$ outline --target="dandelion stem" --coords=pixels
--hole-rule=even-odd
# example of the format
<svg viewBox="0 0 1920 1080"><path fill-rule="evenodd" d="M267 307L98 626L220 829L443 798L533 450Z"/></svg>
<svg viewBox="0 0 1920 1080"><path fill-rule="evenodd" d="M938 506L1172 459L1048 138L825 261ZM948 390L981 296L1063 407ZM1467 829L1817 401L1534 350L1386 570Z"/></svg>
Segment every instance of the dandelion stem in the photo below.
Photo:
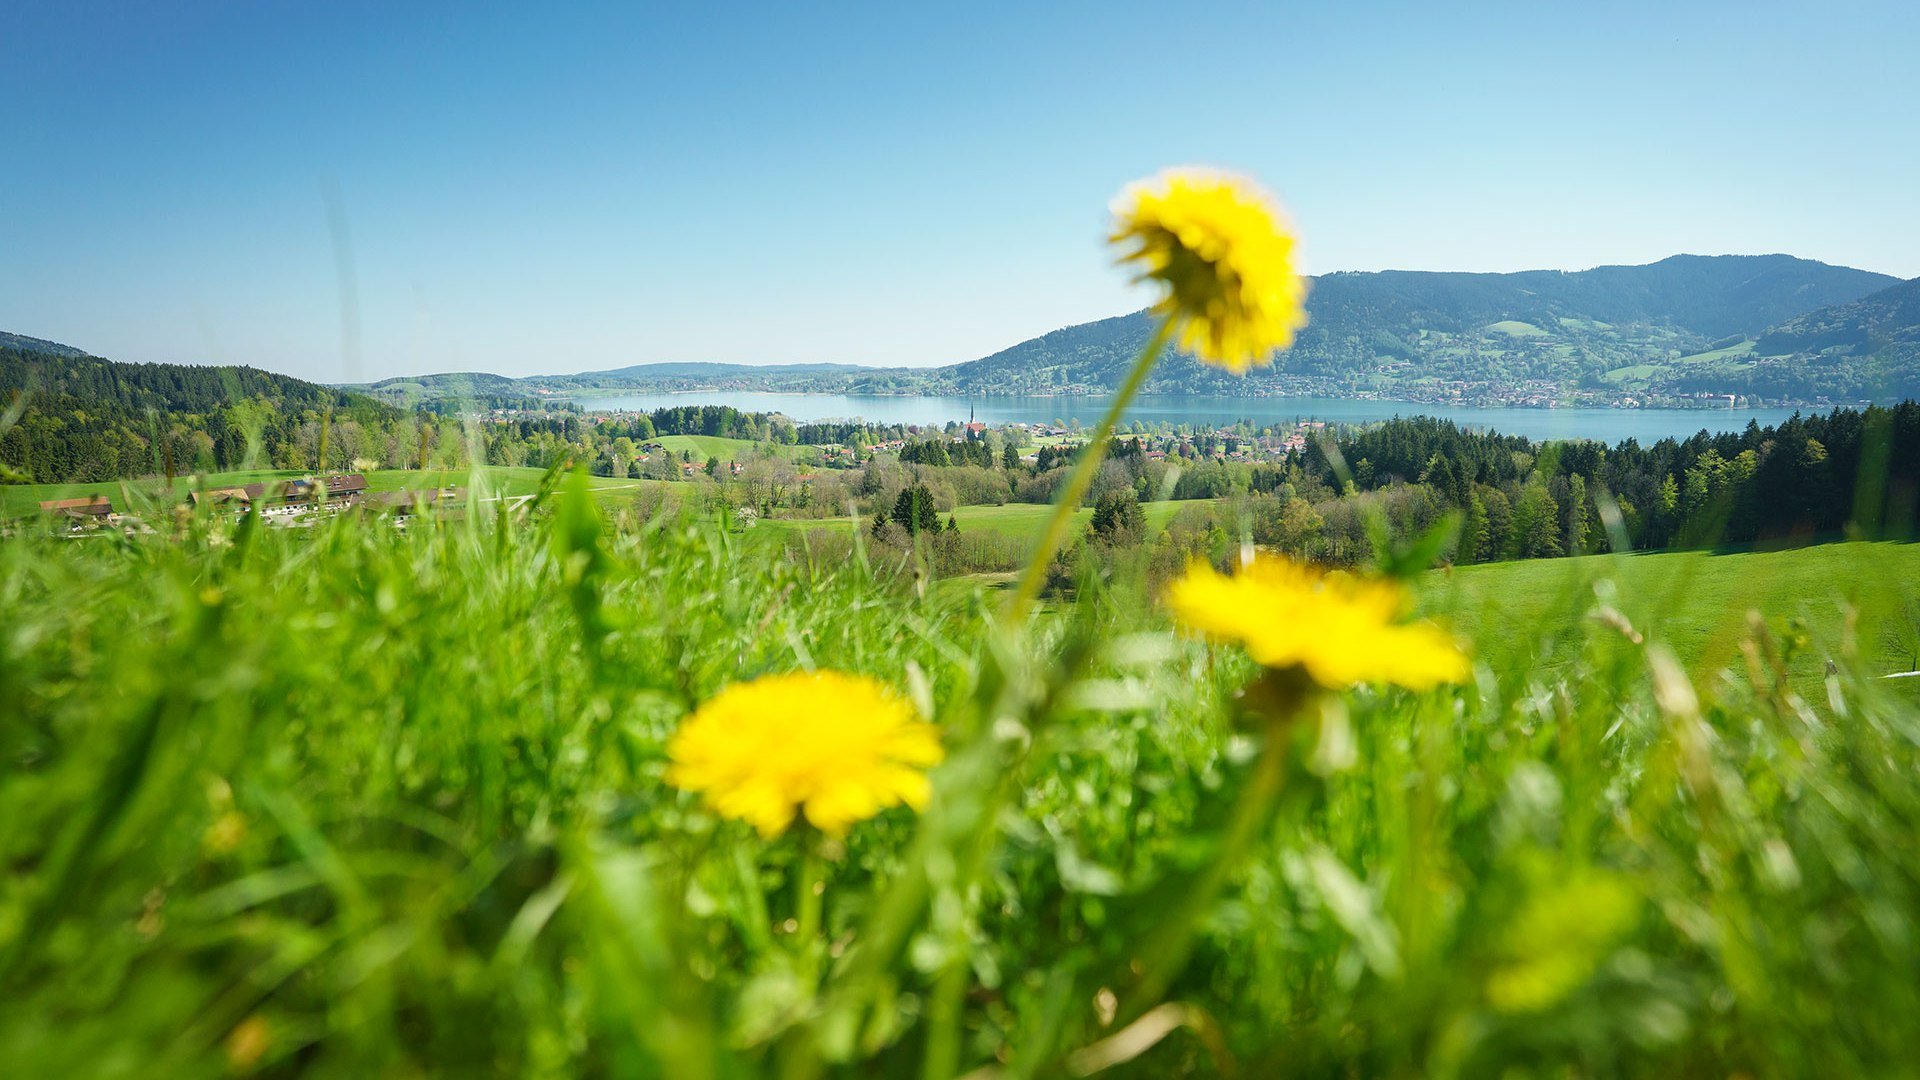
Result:
<svg viewBox="0 0 1920 1080"><path fill-rule="evenodd" d="M820 848L820 836L807 835L804 842L805 852L796 880L796 896L797 926L795 941L800 959L802 981L810 993L817 990L820 961L825 951L822 933L825 867Z"/></svg>
<svg viewBox="0 0 1920 1080"><path fill-rule="evenodd" d="M1277 722L1269 727L1262 750L1237 801L1225 833L1212 859L1172 912L1158 924L1135 958L1142 975L1116 1022L1127 1025L1156 1005L1185 965L1199 921L1270 822L1284 785L1286 753L1291 736L1286 724Z"/></svg>
<svg viewBox="0 0 1920 1080"><path fill-rule="evenodd" d="M1022 574L1017 590L1007 610L1007 622L1014 623L1025 617L1037 597L1051 559L1064 542L1072 518L1102 462L1115 426L1145 381L1159 354L1174 333L1174 319L1170 316L1161 322L1142 350L1095 431L1057 500L1039 544Z"/></svg>

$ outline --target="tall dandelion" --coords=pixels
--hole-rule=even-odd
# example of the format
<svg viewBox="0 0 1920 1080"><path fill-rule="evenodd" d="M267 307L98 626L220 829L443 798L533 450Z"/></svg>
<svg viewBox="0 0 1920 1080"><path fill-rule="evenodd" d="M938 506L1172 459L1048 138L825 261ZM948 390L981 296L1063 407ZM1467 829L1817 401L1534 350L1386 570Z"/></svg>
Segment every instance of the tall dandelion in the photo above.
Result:
<svg viewBox="0 0 1920 1080"><path fill-rule="evenodd" d="M1405 588L1394 581L1361 578L1344 572L1325 573L1289 559L1259 553L1233 577L1222 575L1203 562L1195 562L1184 577L1169 588L1166 600L1178 623L1212 640L1240 644L1254 660L1273 671L1299 670L1315 685L1335 691L1363 683L1398 685L1418 692L1465 680L1470 670L1466 658L1452 638L1434 622L1404 620L1411 603Z"/></svg>
<svg viewBox="0 0 1920 1080"><path fill-rule="evenodd" d="M1250 768L1212 858L1193 875L1191 887L1147 936L1133 959L1141 978L1132 989L1129 1017L1160 999L1185 964L1198 920L1272 821L1285 780L1285 763L1293 722L1310 714L1319 695L1364 683L1394 685L1421 691L1467 679L1469 662L1453 638L1435 623L1408 619L1411 598L1399 583L1319 570L1290 559L1259 554L1230 577L1199 561L1167 591L1167 604L1179 625L1212 641L1237 644L1269 671L1246 692L1246 700L1264 721L1260 754Z"/></svg>
<svg viewBox="0 0 1920 1080"><path fill-rule="evenodd" d="M1063 542L1072 516L1103 459L1114 428L1170 340L1205 362L1238 373L1271 362L1274 354L1290 346L1298 329L1305 325L1305 285L1294 265L1295 241L1270 197L1249 180L1211 169L1172 169L1126 188L1115 202L1109 242L1121 250L1120 262L1137 267L1139 280L1159 285L1162 295L1149 309L1160 321L1096 429L1056 503L1040 543L1021 578L1008 612L1014 620L1024 615L1037 596L1048 564Z"/></svg>
<svg viewBox="0 0 1920 1080"><path fill-rule="evenodd" d="M1161 285L1164 294L1150 309L1173 327L1176 346L1206 362L1237 373L1270 363L1274 354L1291 346L1296 331L1305 325L1305 284L1294 268L1295 238L1283 228L1270 198L1250 181L1220 172L1180 168L1130 186L1115 203L1111 243L1126 249L1120 261L1138 266L1138 280Z"/></svg>

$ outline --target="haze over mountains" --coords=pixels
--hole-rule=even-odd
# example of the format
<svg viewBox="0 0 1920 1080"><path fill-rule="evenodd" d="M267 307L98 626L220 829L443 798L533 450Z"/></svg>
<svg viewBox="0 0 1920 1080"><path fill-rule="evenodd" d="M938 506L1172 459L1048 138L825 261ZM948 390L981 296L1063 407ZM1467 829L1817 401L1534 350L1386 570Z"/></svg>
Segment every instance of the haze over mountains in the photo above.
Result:
<svg viewBox="0 0 1920 1080"><path fill-rule="evenodd" d="M1308 327L1273 367L1239 378L1174 354L1163 359L1148 392L1247 395L1306 393L1520 404L1591 402L1642 404L1714 393L1780 401L1894 399L1920 392L1920 319L1915 284L1882 274L1787 256L1678 256L1647 265L1602 267L1576 272L1464 273L1401 271L1335 273L1312 279ZM979 359L937 368L666 363L512 380L512 387L531 392L749 390L998 395L1102 392L1115 387L1152 328L1149 315L1137 312L1051 332ZM508 384L493 377L429 376L372 383L371 391L392 397L453 392L503 392Z"/></svg>

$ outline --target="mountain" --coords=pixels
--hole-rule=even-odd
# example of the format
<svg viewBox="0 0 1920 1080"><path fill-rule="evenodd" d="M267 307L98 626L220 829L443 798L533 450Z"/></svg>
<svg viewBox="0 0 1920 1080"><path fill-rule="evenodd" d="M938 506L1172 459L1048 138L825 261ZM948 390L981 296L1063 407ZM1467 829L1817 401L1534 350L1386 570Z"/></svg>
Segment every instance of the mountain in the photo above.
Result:
<svg viewBox="0 0 1920 1080"><path fill-rule="evenodd" d="M821 384L854 380L877 370L857 365L829 363L758 365L694 362L661 362L540 380L543 388L552 391L579 389L641 388L665 391L698 390L738 390L783 391L811 389Z"/></svg>
<svg viewBox="0 0 1920 1080"><path fill-rule="evenodd" d="M1859 299L1816 309L1780 323L1740 346L1728 356L1690 371L1681 385L1715 379L1723 383L1739 383L1744 393L1797 398L1864 398L1884 399L1913 396L1920 387L1920 279L1902 282Z"/></svg>
<svg viewBox="0 0 1920 1080"><path fill-rule="evenodd" d="M1174 353L1162 359L1146 388L1149 392L1256 396L1282 394L1386 397L1414 401L1516 405L1676 403L1682 397L1741 395L1779 401L1920 395L1920 382L1903 367L1849 354L1836 360L1827 345L1794 344L1815 331L1863 335L1854 346L1887 338L1882 327L1910 325L1900 311L1851 307L1883 292L1899 295L1900 281L1887 275L1776 254L1756 256L1677 255L1648 265L1608 266L1573 272L1464 273L1417 271L1341 272L1310 280L1307 328L1275 364L1240 378ZM998 395L1105 392L1117 387L1153 328L1145 311L1055 330L978 359L938 368L655 363L604 371L493 382L494 376L435 376L373 384L372 391L402 385L420 396L555 395L594 390L820 391L882 394L947 393ZM1776 358L1767 351L1775 346L1793 350Z"/></svg>
<svg viewBox="0 0 1920 1080"><path fill-rule="evenodd" d="M616 378L670 378L687 376L761 374L777 375L788 374L850 373L868 370L859 365L830 363L760 365L696 362L659 362L597 372L583 373L577 378L601 377Z"/></svg>
<svg viewBox="0 0 1920 1080"><path fill-rule="evenodd" d="M264 460L286 468L294 460L310 460L302 440L319 432L322 417L331 417L332 451L350 461L354 451L385 441L384 432L413 423L409 415L367 396L249 367L119 363L64 347L24 349L10 344L20 337L7 334L0 346L0 478L55 483L102 481L141 475L241 467L258 447Z"/></svg>
<svg viewBox="0 0 1920 1080"><path fill-rule="evenodd" d="M1755 352L1763 357L1818 353L1866 357L1920 347L1920 277L1897 284L1852 302L1831 305L1800 315L1768 330L1757 339Z"/></svg>
<svg viewBox="0 0 1920 1080"><path fill-rule="evenodd" d="M30 411L54 412L69 407L85 412L143 417L149 413L204 413L254 398L268 401L281 411L367 409L385 415L394 411L361 394L250 367L131 363L112 361L60 346L61 352L38 349L28 350L0 344L0 401L17 391L27 396Z"/></svg>
<svg viewBox="0 0 1920 1080"><path fill-rule="evenodd" d="M56 356L77 357L86 355L84 351L70 346L37 338L0 331L0 348L29 352L43 353Z"/></svg>
<svg viewBox="0 0 1920 1080"><path fill-rule="evenodd" d="M1544 395L1583 387L1605 392L1610 373L1702 351L1721 338L1758 329L1827 305L1855 300L1897 280L1888 276L1779 255L1702 257L1681 255L1646 266L1612 266L1577 272L1539 271L1499 274L1398 271L1336 273L1312 279L1307 306L1309 324L1275 366L1238 379L1179 356L1169 356L1156 371L1149 390L1223 393L1318 389L1327 392L1470 391L1477 386L1535 387ZM947 370L957 389L1042 392L1065 387L1114 387L1151 331L1150 315L1142 312L1059 330Z"/></svg>
<svg viewBox="0 0 1920 1080"><path fill-rule="evenodd" d="M525 396L527 392L518 380L509 377L477 372L462 372L391 378L368 384L351 384L344 388L368 395L383 402L404 406L427 400L441 399L516 398Z"/></svg>

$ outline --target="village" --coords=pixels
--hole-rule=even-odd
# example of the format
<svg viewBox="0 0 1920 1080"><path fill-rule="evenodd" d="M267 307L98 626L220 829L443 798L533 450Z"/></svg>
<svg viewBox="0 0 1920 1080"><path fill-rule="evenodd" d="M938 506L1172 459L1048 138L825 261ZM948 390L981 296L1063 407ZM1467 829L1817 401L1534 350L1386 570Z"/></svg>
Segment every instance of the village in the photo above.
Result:
<svg viewBox="0 0 1920 1080"><path fill-rule="evenodd" d="M400 521L421 512L444 514L464 509L469 500L467 489L455 486L416 490L373 492L363 472L191 490L175 507L178 514L204 508L240 516L257 515L261 523L281 527L309 527L325 516L355 511L385 515ZM106 531L151 532L151 524L130 508L116 507L110 495L98 494L42 501L38 504L42 516L64 526L69 535L81 536ZM481 500L502 503L505 509L514 509L530 500L529 495Z"/></svg>

